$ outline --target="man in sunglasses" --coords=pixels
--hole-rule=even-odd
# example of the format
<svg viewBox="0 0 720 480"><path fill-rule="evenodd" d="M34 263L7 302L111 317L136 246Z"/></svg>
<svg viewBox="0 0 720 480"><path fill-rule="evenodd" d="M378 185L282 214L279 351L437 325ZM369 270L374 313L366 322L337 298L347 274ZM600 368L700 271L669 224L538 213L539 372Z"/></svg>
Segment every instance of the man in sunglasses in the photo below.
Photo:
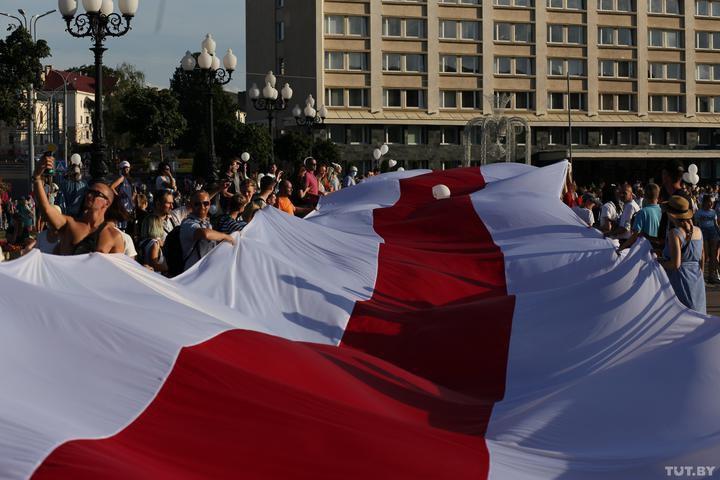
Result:
<svg viewBox="0 0 720 480"><path fill-rule="evenodd" d="M211 202L209 193L203 190L193 192L190 204L191 212L188 216L182 223L180 229L180 243L182 248L183 256L184 270L188 269L203 257L209 253L219 242L226 241L234 246L234 240L232 236L218 231L213 230L209 217L209 213Z"/></svg>
<svg viewBox="0 0 720 480"><path fill-rule="evenodd" d="M106 228L105 215L115 199L114 191L107 185L103 183L92 183L86 191L81 215L76 218L58 212L50 203L44 189L43 178L45 171L53 168L53 159L46 159L37 164L33 174L34 184L34 189L40 209L51 226L59 232L60 239L58 253L62 255L74 255L94 252L107 253L124 253L124 241L119 231L113 228Z"/></svg>

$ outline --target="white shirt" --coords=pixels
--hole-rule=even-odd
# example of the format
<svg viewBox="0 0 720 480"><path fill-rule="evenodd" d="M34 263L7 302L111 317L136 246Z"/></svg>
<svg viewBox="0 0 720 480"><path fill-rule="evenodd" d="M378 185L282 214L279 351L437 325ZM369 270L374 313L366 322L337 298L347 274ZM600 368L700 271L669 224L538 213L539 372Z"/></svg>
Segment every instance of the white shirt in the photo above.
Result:
<svg viewBox="0 0 720 480"><path fill-rule="evenodd" d="M633 216L641 209L633 199L629 202L625 203L622 213L619 220L618 225L619 226L625 229L625 231L617 236L617 238L622 239L626 239L630 238L631 234L631 224Z"/></svg>
<svg viewBox="0 0 720 480"><path fill-rule="evenodd" d="M137 255L137 251L136 251L132 237L121 230L116 228L116 229L121 235L123 239L124 245L124 254L134 259Z"/></svg>
<svg viewBox="0 0 720 480"><path fill-rule="evenodd" d="M588 226L592 226L594 223L594 215L591 209L575 206L571 208L577 214L579 218L585 222Z"/></svg>
<svg viewBox="0 0 720 480"><path fill-rule="evenodd" d="M618 218L618 214L617 209L614 202L607 202L602 205L599 218L600 223L601 227L605 222L605 218L606 219L612 222L616 222Z"/></svg>

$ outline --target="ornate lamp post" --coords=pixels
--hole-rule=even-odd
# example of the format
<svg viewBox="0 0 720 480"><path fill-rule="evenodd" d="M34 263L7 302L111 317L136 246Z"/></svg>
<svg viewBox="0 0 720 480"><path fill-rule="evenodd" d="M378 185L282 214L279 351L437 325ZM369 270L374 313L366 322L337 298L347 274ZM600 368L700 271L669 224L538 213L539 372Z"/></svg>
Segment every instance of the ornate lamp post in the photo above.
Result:
<svg viewBox="0 0 720 480"><path fill-rule="evenodd" d="M94 179L102 179L108 176L107 154L103 118L103 55L106 50L104 43L107 37L119 37L125 35L131 28L130 24L138 8L138 0L118 0L121 15L113 12L114 8L113 0L81 0L86 13L76 15L77 7L77 0L58 0L58 7L67 25L66 30L73 36L79 38L91 38L93 45L90 49L94 53L95 63L95 105L93 115L93 134L91 174Z"/></svg>
<svg viewBox="0 0 720 480"><path fill-rule="evenodd" d="M249 90L248 94L255 109L259 111L263 111L267 112L268 126L271 139L272 152L272 156L271 160L274 160L273 130L273 126L272 122L276 112L284 111L288 106L288 102L292 97L293 91L287 82L279 92L275 87L276 83L276 78L270 70L264 79L265 85L261 92L255 83Z"/></svg>
<svg viewBox="0 0 720 480"><path fill-rule="evenodd" d="M216 43L208 33L201 45L202 49L196 60L193 54L187 51L181 62L181 66L185 74L199 82L206 88L207 102L208 140L208 163L206 175L209 183L216 183L219 174L215 150L214 127L214 97L213 90L216 85L225 85L231 81L233 73L237 65L237 58L229 48L223 59L224 68L220 68L220 59L215 55Z"/></svg>
<svg viewBox="0 0 720 480"><path fill-rule="evenodd" d="M303 126L306 128L308 135L312 134L313 129L319 129L324 128L324 122L327 115L327 110L325 106L321 106L319 110L315 110L315 100L312 95L308 95L305 104L305 108L302 110L298 104L293 108L292 112L298 126Z"/></svg>

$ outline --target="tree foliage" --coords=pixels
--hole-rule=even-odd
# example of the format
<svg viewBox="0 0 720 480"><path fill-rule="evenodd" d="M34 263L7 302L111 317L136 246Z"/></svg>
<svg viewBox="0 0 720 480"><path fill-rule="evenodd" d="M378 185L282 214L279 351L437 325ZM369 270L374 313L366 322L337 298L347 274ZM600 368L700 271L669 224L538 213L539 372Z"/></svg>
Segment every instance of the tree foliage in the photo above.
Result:
<svg viewBox="0 0 720 480"><path fill-rule="evenodd" d="M244 152L248 152L251 157L251 162L256 163L260 167L265 167L269 162L271 154L271 139L267 129L261 125L255 124L244 124L234 119L229 121L226 119L216 124L216 152L222 160L227 160Z"/></svg>
<svg viewBox="0 0 720 480"><path fill-rule="evenodd" d="M320 139L315 142L312 147L312 156L319 162L330 164L331 163L339 163L341 159L340 153L337 145L330 140L324 139Z"/></svg>
<svg viewBox="0 0 720 480"><path fill-rule="evenodd" d="M312 155L312 147L313 145L312 138L305 134L293 131L282 135L275 140L275 149L276 157L283 163L289 163L295 166L299 165L305 157Z"/></svg>
<svg viewBox="0 0 720 480"><path fill-rule="evenodd" d="M180 113L177 98L168 90L161 90L151 87L135 87L122 92L116 97L120 108L120 113L116 119L118 128L128 133L133 144L146 146L165 145L172 145L186 129L186 121Z"/></svg>
<svg viewBox="0 0 720 480"><path fill-rule="evenodd" d="M50 56L50 49L44 39L34 42L26 28L18 27L11 32L4 40L0 40L0 119L10 125L17 125L29 115L27 92L32 84L38 88L41 84L40 75L42 69L41 60Z"/></svg>

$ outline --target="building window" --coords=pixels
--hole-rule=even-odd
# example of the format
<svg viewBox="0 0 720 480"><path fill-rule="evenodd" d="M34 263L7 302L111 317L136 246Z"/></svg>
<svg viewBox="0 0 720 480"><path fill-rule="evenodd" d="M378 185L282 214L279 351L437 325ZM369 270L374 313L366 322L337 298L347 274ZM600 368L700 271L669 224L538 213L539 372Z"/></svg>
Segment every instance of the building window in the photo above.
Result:
<svg viewBox="0 0 720 480"><path fill-rule="evenodd" d="M325 52L325 68L329 70L340 70L344 69L344 56L343 52Z"/></svg>
<svg viewBox="0 0 720 480"><path fill-rule="evenodd" d="M325 33L331 35L345 35L345 24L343 16L336 16L333 15L325 17Z"/></svg>
<svg viewBox="0 0 720 480"><path fill-rule="evenodd" d="M457 91L449 91L441 91L441 107L444 108L453 108L453 109L457 108Z"/></svg>
<svg viewBox="0 0 720 480"><path fill-rule="evenodd" d="M456 127L441 127L441 137L440 141L441 145L459 144L459 137L460 139L459 129Z"/></svg>
<svg viewBox="0 0 720 480"><path fill-rule="evenodd" d="M348 52L348 70L367 71L368 69L368 58L366 53L362 52Z"/></svg>
<svg viewBox="0 0 720 480"><path fill-rule="evenodd" d="M712 97L706 96L697 96L696 99L697 104L696 109L698 113L712 113Z"/></svg>
<svg viewBox="0 0 720 480"><path fill-rule="evenodd" d="M599 67L600 77L620 78L631 78L635 77L635 63L631 61L600 60Z"/></svg>
<svg viewBox="0 0 720 480"><path fill-rule="evenodd" d="M385 142L389 144L403 144L403 127L398 125L391 125L385 127Z"/></svg>
<svg viewBox="0 0 720 480"><path fill-rule="evenodd" d="M460 96L461 98L461 108L466 109L478 109L482 107L482 103L481 96L478 91L462 91Z"/></svg>
<svg viewBox="0 0 720 480"><path fill-rule="evenodd" d="M534 96L533 92L508 92L496 91L494 95L494 101L493 103L496 108L502 108L512 110L529 110L534 108ZM501 105L502 96L507 96L509 103L508 105Z"/></svg>
<svg viewBox="0 0 720 480"><path fill-rule="evenodd" d="M548 74L551 76L565 76L567 71L571 77L581 77L586 75L586 62L582 59L570 59L550 58L548 61Z"/></svg>
<svg viewBox="0 0 720 480"><path fill-rule="evenodd" d="M338 144L342 144L346 143L346 130L344 125L328 125L327 130L329 139L333 142Z"/></svg>
<svg viewBox="0 0 720 480"><path fill-rule="evenodd" d="M634 0L597 0L597 10L602 11L633 12L635 11L635 4Z"/></svg>
<svg viewBox="0 0 720 480"><path fill-rule="evenodd" d="M716 0L711 1L707 0L696 0L696 16L705 16L720 17L720 1Z"/></svg>
<svg viewBox="0 0 720 480"><path fill-rule="evenodd" d="M567 130L562 127L553 127L548 129L548 145L565 145L566 139L566 134Z"/></svg>
<svg viewBox="0 0 720 480"><path fill-rule="evenodd" d="M657 112L678 113L683 111L683 105L684 97L676 95L665 96L659 95L652 95L649 97L650 111Z"/></svg>
<svg viewBox="0 0 720 480"><path fill-rule="evenodd" d="M425 94L424 90L406 90L405 95L406 98L405 105L406 108L425 108Z"/></svg>
<svg viewBox="0 0 720 480"><path fill-rule="evenodd" d="M494 40L500 42L530 43L533 42L533 32L532 25L527 23L516 23L518 24L500 22L496 22L494 32Z"/></svg>
<svg viewBox="0 0 720 480"><path fill-rule="evenodd" d="M420 126L411 126L406 126L406 145L421 145L426 143L425 140L424 129Z"/></svg>
<svg viewBox="0 0 720 480"><path fill-rule="evenodd" d="M440 30L439 34L440 38L447 39L457 39L457 22L454 20L440 20Z"/></svg>
<svg viewBox="0 0 720 480"><path fill-rule="evenodd" d="M325 105L329 107L340 107L344 106L344 90L341 88L327 88L325 96Z"/></svg>
<svg viewBox="0 0 720 480"><path fill-rule="evenodd" d="M696 32L696 48L701 49L707 49L720 50L720 32L698 31L700 32Z"/></svg>
<svg viewBox="0 0 720 480"><path fill-rule="evenodd" d="M511 75L526 76L534 74L534 59L527 57L495 57L495 73L501 75Z"/></svg>
<svg viewBox="0 0 720 480"><path fill-rule="evenodd" d="M472 21L461 21L461 38L465 40L475 40L479 39L479 23Z"/></svg>
<svg viewBox="0 0 720 480"><path fill-rule="evenodd" d="M546 0L547 8L556 9L579 10L585 10L585 5L584 0Z"/></svg>
<svg viewBox="0 0 720 480"><path fill-rule="evenodd" d="M627 28L603 27L598 27L598 41L599 45L626 46L631 46L635 45L635 33L633 29Z"/></svg>
<svg viewBox="0 0 720 480"><path fill-rule="evenodd" d="M457 73L457 56L443 55L442 54L440 64L440 71L443 73Z"/></svg>
<svg viewBox="0 0 720 480"><path fill-rule="evenodd" d="M402 55L395 53L387 53L383 55L383 71L396 71L398 72L402 70Z"/></svg>
<svg viewBox="0 0 720 480"><path fill-rule="evenodd" d="M348 107L368 107L368 89L348 89Z"/></svg>
<svg viewBox="0 0 720 480"><path fill-rule="evenodd" d="M383 28L382 32L383 36L388 36L399 37L402 35L401 26L401 19L394 17L383 17Z"/></svg>
<svg viewBox="0 0 720 480"><path fill-rule="evenodd" d="M475 56L462 56L461 59L461 72L467 74L477 74L481 73L479 57Z"/></svg>
<svg viewBox="0 0 720 480"><path fill-rule="evenodd" d="M355 36L359 36L366 37L368 33L368 21L367 17L359 16L348 16L348 35Z"/></svg>
<svg viewBox="0 0 720 480"><path fill-rule="evenodd" d="M425 20L421 19L409 19L411 18L405 20L405 36L415 38L425 38Z"/></svg>
<svg viewBox="0 0 720 480"><path fill-rule="evenodd" d="M648 0L648 12L655 14L664 14L679 15L682 10L682 0Z"/></svg>
<svg viewBox="0 0 720 480"><path fill-rule="evenodd" d="M553 43L580 44L585 44L585 27L577 25L568 25L550 24L548 27L548 42Z"/></svg>
<svg viewBox="0 0 720 480"><path fill-rule="evenodd" d="M635 95L631 94L611 94L608 93L600 95L600 111L630 112L635 110Z"/></svg>
<svg viewBox="0 0 720 480"><path fill-rule="evenodd" d="M353 144L364 144L369 143L369 132L367 127L363 126L356 125L352 125L349 129L349 134L348 143Z"/></svg>
<svg viewBox="0 0 720 480"><path fill-rule="evenodd" d="M383 91L384 101L384 107L401 107L401 90L397 89L386 89Z"/></svg>
<svg viewBox="0 0 720 480"><path fill-rule="evenodd" d="M426 72L425 61L425 55L417 54L406 54L405 57L405 71L412 72Z"/></svg>
<svg viewBox="0 0 720 480"><path fill-rule="evenodd" d="M649 29L649 46L661 48L682 48L683 44L682 39L682 31L672 30Z"/></svg>
<svg viewBox="0 0 720 480"><path fill-rule="evenodd" d="M565 109L564 102L564 98L565 94L558 92L552 92L548 94L548 108L555 110L561 110Z"/></svg>

